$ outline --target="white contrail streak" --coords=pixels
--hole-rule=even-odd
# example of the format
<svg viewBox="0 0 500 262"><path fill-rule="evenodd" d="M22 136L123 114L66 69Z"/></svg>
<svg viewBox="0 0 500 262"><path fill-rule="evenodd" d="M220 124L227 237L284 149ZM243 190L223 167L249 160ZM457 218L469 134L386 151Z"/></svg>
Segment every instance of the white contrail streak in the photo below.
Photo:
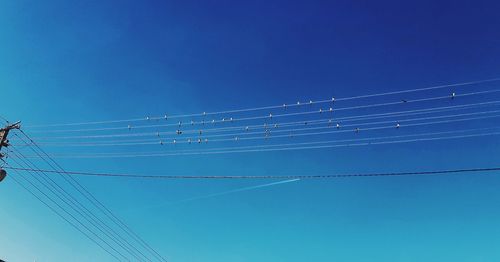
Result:
<svg viewBox="0 0 500 262"><path fill-rule="evenodd" d="M134 211L140 210L157 208L165 206L178 204L192 201L206 199L225 195L247 191L254 190L277 185L295 182L299 181L301 179L287 179L289 180L284 180L276 182L269 183L252 186L244 187L210 194L188 198L176 201L158 204L140 208L141 209L134 209Z"/></svg>
<svg viewBox="0 0 500 262"><path fill-rule="evenodd" d="M209 194L207 195L194 197L181 200L172 203L181 203L196 200L205 199L229 194L246 191L258 189L272 186L282 184L294 182L301 180L299 179L289 179L291 180L286 180L270 183L263 184L259 185L240 188L230 190L216 193Z"/></svg>

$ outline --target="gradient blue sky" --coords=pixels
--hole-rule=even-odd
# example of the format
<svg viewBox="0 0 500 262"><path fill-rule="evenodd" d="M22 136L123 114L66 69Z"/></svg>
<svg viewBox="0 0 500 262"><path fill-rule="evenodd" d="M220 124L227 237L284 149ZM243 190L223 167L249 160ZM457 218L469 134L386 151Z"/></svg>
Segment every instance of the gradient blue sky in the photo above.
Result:
<svg viewBox="0 0 500 262"><path fill-rule="evenodd" d="M94 1L41 1L5 0L0 2L0 69L1 115L28 124L114 119L171 113L186 113L280 104L284 102L373 93L490 78L500 77L500 21L498 1ZM261 184L257 181L150 181L84 178L79 179L105 203L171 261L205 262L210 261L224 262L255 261L263 262L298 261L500 261L500 219L500 177L491 175L479 176L456 175L432 177L367 178L292 182L254 190L185 201L180 200ZM64 159L59 162L68 170L131 172L150 174L262 174L396 171L498 165L499 144L496 138L453 141L307 151L121 160ZM111 261L110 257L7 178L0 186L0 258L11 261Z"/></svg>

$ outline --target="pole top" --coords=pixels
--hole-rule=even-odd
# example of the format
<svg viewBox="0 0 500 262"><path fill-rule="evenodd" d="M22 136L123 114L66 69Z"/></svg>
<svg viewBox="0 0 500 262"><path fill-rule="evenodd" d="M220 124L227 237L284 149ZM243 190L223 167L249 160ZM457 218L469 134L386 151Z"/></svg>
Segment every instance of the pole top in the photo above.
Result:
<svg viewBox="0 0 500 262"><path fill-rule="evenodd" d="M14 123L6 126L6 127L0 129L0 131L4 131L14 129L20 129L21 126L20 125L21 121L18 121Z"/></svg>

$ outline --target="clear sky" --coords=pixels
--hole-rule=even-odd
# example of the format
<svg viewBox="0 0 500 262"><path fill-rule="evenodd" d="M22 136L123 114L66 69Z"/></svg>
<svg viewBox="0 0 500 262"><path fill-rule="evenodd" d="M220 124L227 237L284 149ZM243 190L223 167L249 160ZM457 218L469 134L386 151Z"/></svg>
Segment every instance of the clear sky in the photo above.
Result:
<svg viewBox="0 0 500 262"><path fill-rule="evenodd" d="M130 118L169 113L189 113L271 105L302 100L343 97L500 77L500 4L496 1L130 1L43 1L5 0L0 2L0 115L12 120L22 120L25 125ZM106 178L78 178L96 196L170 261L202 262L357 261L499 261L500 175L472 176L384 177L296 181L258 188L252 187L277 181L152 181ZM318 150L128 159L58 159L67 170L158 174L216 175L305 174L348 172L376 172L492 166L500 163L498 137ZM7 177L0 185L0 258L11 261L111 261L111 257L54 214ZM484 88L498 88L498 84L491 83Z"/></svg>

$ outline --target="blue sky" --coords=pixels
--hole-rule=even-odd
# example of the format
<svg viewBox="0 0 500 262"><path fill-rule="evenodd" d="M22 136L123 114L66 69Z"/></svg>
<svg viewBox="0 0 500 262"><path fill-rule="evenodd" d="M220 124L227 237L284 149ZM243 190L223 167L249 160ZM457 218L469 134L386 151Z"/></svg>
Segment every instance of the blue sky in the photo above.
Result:
<svg viewBox="0 0 500 262"><path fill-rule="evenodd" d="M212 111L270 105L336 96L343 97L500 77L500 18L497 13L500 6L496 1L365 1L103 1L7 1L0 2L0 67L1 115L11 120L22 120L25 125L130 118L156 115ZM105 178L78 178L82 183L170 261L459 261L500 261L497 247L500 242L498 176L491 175L459 176L364 178L330 180L304 180L208 198L204 196L267 183L260 181L153 181ZM498 137L303 151L122 159L58 159L67 170L197 175L373 172L475 167L498 165ZM109 256L7 178L0 186L0 258L11 261L112 261ZM499 84L491 83L484 88L494 88Z"/></svg>

